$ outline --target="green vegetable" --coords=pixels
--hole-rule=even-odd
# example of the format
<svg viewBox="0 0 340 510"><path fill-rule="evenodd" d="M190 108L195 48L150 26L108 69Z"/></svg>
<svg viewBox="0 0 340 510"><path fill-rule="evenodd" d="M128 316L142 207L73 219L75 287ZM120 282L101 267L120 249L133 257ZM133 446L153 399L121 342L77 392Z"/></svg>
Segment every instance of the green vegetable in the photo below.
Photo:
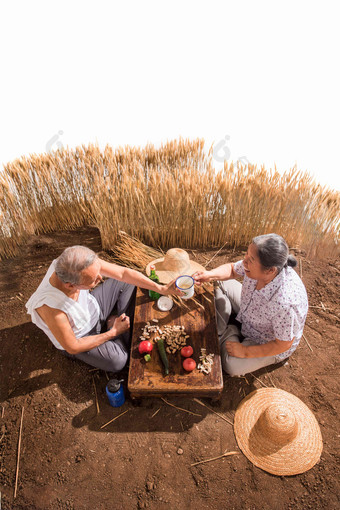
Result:
<svg viewBox="0 0 340 510"><path fill-rule="evenodd" d="M160 340L157 340L157 345L160 356L162 361L165 368L165 375L168 375L169 373L169 365L168 360L165 349L164 342L161 338Z"/></svg>
<svg viewBox="0 0 340 510"><path fill-rule="evenodd" d="M144 357L145 361L148 362L152 359L151 358L150 354L146 354Z"/></svg>

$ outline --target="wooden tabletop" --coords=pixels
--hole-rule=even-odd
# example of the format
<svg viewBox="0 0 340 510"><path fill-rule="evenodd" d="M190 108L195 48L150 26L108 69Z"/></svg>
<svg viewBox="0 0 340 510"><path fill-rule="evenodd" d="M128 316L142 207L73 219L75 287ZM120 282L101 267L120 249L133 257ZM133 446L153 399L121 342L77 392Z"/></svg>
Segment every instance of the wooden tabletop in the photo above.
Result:
<svg viewBox="0 0 340 510"><path fill-rule="evenodd" d="M132 398L139 398L143 396L183 395L195 397L204 396L214 398L219 398L223 388L222 370L216 326L214 299L211 294L196 286L194 299L185 300L183 308L175 304L169 312L163 312L158 309L156 302L150 299L146 290L137 289L136 303L129 370L128 387ZM151 361L146 362L138 350L141 334L147 322L154 324L151 319L157 319L159 328L165 325L180 325L185 327L186 334L190 336L187 340L187 345L191 345L194 350L192 357L198 365L202 347L206 349L206 354L214 353L214 361L211 374L204 374L196 369L191 372L186 372L182 366L183 359L179 350L174 354L167 353L169 364L169 375L164 375L164 367L159 355L156 343L151 354ZM152 342L157 333L151 333L150 338Z"/></svg>

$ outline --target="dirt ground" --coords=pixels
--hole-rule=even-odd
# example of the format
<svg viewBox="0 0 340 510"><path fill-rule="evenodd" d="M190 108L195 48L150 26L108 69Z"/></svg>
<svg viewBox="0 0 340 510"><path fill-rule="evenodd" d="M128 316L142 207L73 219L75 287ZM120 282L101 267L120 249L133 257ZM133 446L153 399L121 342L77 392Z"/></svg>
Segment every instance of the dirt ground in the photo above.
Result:
<svg viewBox="0 0 340 510"><path fill-rule="evenodd" d="M44 334L31 322L23 305L39 284L50 263L67 245L84 244L97 251L101 250L100 234L95 228L83 228L76 231L31 237L16 258L0 262L1 359L0 448L1 456L0 481L2 509L76 510L81 509L110 510L147 508L151 510L195 509L329 509L339 508L339 387L338 368L340 261L310 261L300 252L295 252L299 262L297 269L307 288L310 308L304 333L310 347L303 338L299 347L287 364L273 369L264 369L244 379L224 376L224 391L219 404L204 400L207 405L230 420L242 398L256 388L273 385L296 395L310 407L319 422L324 442L324 447L320 462L305 474L289 477L273 476L252 465L242 453L226 458L192 467L192 463L238 449L231 425L206 408L187 398L172 398L171 403L200 415L196 416L174 408L159 399L144 399L136 406L128 396L124 407L117 409L111 408L105 394L106 374L100 371L91 371L89 366L66 358L56 350ZM211 267L242 258L242 254L225 250L214 259ZM22 406L24 409L17 494L13 499L17 464L18 444ZM198 261L204 264L217 250L196 254ZM102 425L125 410L124 415L103 429ZM93 381L97 390L100 411L97 415ZM127 384L127 370L120 373Z"/></svg>

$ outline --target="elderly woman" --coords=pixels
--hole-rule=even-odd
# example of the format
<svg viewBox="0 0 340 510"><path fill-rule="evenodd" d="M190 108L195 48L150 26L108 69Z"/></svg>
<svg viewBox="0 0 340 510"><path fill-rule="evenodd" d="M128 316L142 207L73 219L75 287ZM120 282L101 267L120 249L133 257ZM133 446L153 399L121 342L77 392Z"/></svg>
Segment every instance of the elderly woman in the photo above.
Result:
<svg viewBox="0 0 340 510"><path fill-rule="evenodd" d="M53 261L39 287L26 304L27 310L35 324L44 331L56 348L71 356L103 370L115 372L120 371L125 365L128 359L130 339L130 317L133 317L136 286L165 294L174 293L172 282L167 285L161 285L152 281L141 273L100 259L93 251L83 246L74 246L66 249L57 259ZM109 277L104 283L102 276Z"/></svg>
<svg viewBox="0 0 340 510"><path fill-rule="evenodd" d="M255 237L249 246L243 261L222 265L211 271L197 272L194 277L197 284L216 280L215 299L217 318L217 327L220 344L222 364L225 371L232 376L240 376L269 365L277 363L289 357L295 350L301 338L308 309L308 301L305 287L294 269L297 260L290 255L287 244L283 238L275 233ZM230 314L236 312L241 330L234 324L229 324ZM243 285L234 278L243 277Z"/></svg>

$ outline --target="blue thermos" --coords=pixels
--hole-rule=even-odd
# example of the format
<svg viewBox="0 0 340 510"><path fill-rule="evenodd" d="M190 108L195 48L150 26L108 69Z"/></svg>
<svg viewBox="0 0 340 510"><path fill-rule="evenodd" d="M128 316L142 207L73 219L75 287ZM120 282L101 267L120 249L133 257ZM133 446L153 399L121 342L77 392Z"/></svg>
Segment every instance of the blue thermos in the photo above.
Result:
<svg viewBox="0 0 340 510"><path fill-rule="evenodd" d="M123 405L125 401L125 398L123 386L122 387L121 382L124 380L110 379L107 384L106 389L106 393L108 397L110 405L114 407L119 407Z"/></svg>

